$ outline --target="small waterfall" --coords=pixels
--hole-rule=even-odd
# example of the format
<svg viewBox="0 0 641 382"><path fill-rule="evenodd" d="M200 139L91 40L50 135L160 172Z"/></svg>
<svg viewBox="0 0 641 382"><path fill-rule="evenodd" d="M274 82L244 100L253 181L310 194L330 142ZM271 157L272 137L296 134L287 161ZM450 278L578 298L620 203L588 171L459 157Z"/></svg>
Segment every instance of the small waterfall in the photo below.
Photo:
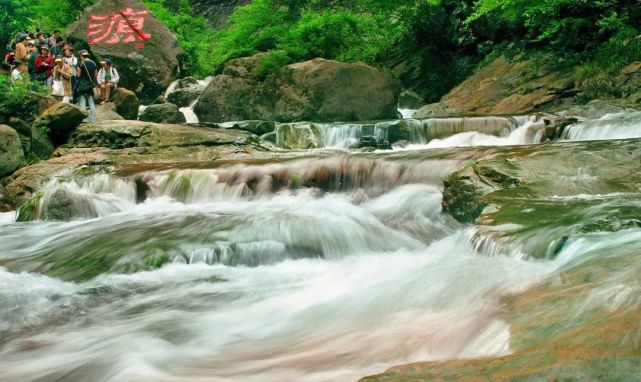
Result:
<svg viewBox="0 0 641 382"><path fill-rule="evenodd" d="M563 133L562 139L574 141L595 140L620 139L635 138L641 137L641 112L634 112L632 113L608 114L598 119L580 122L567 127Z"/></svg>
<svg viewBox="0 0 641 382"><path fill-rule="evenodd" d="M421 148L494 145L513 145L537 143L542 141L545 125L535 116L523 116L513 117L491 116L489 117L463 117L395 120L367 123L313 123L281 124L277 125L277 136L292 136L291 140L300 142L298 147L287 146L281 141L279 145L285 148L326 148L343 149L358 148L389 149L393 146L400 147Z"/></svg>
<svg viewBox="0 0 641 382"><path fill-rule="evenodd" d="M175 80L169 85L164 94L164 98L167 99L168 96L175 91L178 84L180 80Z"/></svg>
<svg viewBox="0 0 641 382"><path fill-rule="evenodd" d="M195 124L199 123L199 120L197 116L194 111L194 107L198 101L196 98L189 106L178 109L183 113L184 117L185 115L186 123L191 124Z"/></svg>
<svg viewBox="0 0 641 382"><path fill-rule="evenodd" d="M417 110L411 109L398 109L398 111L401 115L403 119L408 119L413 118L413 116L416 111Z"/></svg>

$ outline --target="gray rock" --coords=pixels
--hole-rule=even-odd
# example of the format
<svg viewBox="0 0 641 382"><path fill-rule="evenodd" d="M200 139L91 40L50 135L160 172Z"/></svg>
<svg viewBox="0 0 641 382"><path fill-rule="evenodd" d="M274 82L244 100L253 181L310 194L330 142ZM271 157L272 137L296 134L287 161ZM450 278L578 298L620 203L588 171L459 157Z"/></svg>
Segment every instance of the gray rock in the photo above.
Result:
<svg viewBox="0 0 641 382"><path fill-rule="evenodd" d="M18 133L10 127L5 125L0 125L0 177L3 177L12 173L17 169L26 164L26 161Z"/></svg>
<svg viewBox="0 0 641 382"><path fill-rule="evenodd" d="M397 102L401 83L388 72L374 68L362 63L353 64L321 59L288 65L279 72L268 76L263 82L253 76L253 70L256 60L245 60L235 60L226 66L221 75L215 77L199 99L194 109L201 122L221 122L243 120L263 120L287 122L300 121L350 121L384 119L392 119L397 117Z"/></svg>
<svg viewBox="0 0 641 382"><path fill-rule="evenodd" d="M311 123L301 122L303 123L280 124L276 132L277 138L276 142L279 147L287 149L310 149L323 147L322 138L322 134L318 127Z"/></svg>
<svg viewBox="0 0 641 382"><path fill-rule="evenodd" d="M186 121L185 117L176 105L168 103L165 104L151 105L145 109L139 118L142 121L161 123L185 123Z"/></svg>
<svg viewBox="0 0 641 382"><path fill-rule="evenodd" d="M97 60L109 58L121 76L120 85L132 90L146 103L150 103L164 91L180 74L183 69L183 51L180 47L176 38L166 26L149 12L141 0L100 0L94 5L85 9L84 13L77 21L67 28L68 32L66 40L78 50L86 47ZM130 36L122 35L109 35L104 39L90 43L87 36L88 24L92 15L108 15L117 14L130 7L137 12L148 12L142 15L144 24L139 32ZM118 42L110 43L109 38L117 38ZM119 111L123 117L130 119L130 117ZM127 41L127 37L131 37L131 41Z"/></svg>
<svg viewBox="0 0 641 382"><path fill-rule="evenodd" d="M424 105L425 103L420 95L410 90L405 90L399 94L399 101L398 105L400 109L409 109L414 110L418 109Z"/></svg>

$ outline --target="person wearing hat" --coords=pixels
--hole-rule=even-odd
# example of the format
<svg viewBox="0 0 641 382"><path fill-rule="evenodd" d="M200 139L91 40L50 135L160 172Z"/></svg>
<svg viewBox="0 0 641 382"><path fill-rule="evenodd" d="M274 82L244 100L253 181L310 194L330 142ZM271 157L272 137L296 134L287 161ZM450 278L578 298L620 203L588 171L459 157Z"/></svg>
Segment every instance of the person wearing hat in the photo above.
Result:
<svg viewBox="0 0 641 382"><path fill-rule="evenodd" d="M77 71L78 59L74 55L72 46L67 45L63 51L63 61L72 69L71 76L72 101L72 103L77 103L77 93L76 89L77 77Z"/></svg>
<svg viewBox="0 0 641 382"><path fill-rule="evenodd" d="M79 52L80 60L77 69L77 86L78 104L81 108L85 108L89 107L89 115L88 122L96 122L96 109L93 90L96 86L96 79L95 81L97 65L89 58L89 54L86 50L82 50Z"/></svg>
<svg viewBox="0 0 641 382"><path fill-rule="evenodd" d="M45 86L50 87L52 86L52 82L53 68L55 66L54 59L50 54L50 49L46 46L41 46L40 50L42 54L36 58L35 62L35 66L37 74L37 80L43 83Z"/></svg>
<svg viewBox="0 0 641 382"><path fill-rule="evenodd" d="M22 61L27 61L28 59L28 54L26 45L25 41L27 37L27 35L26 34L22 34L19 38L15 50L15 58Z"/></svg>
<svg viewBox="0 0 641 382"><path fill-rule="evenodd" d="M37 70L35 61L39 55L39 51L35 45L34 41L27 41L28 61L28 70L30 77L32 81L36 81L37 74Z"/></svg>
<svg viewBox="0 0 641 382"><path fill-rule="evenodd" d="M70 99L72 92L71 84L72 68L64 62L63 56L59 55L55 59L55 65L53 69L53 74L52 95L64 103L70 103Z"/></svg>
<svg viewBox="0 0 641 382"><path fill-rule="evenodd" d="M101 105L109 101L110 93L113 88L115 90L119 81L119 75L116 69L112 67L111 60L107 59L100 62L102 66L98 73L97 78L98 85L99 85L101 90L102 100Z"/></svg>
<svg viewBox="0 0 641 382"><path fill-rule="evenodd" d="M29 84L30 79L29 78L27 66L26 62L16 59L14 62L14 68L11 74L11 80L13 84Z"/></svg>

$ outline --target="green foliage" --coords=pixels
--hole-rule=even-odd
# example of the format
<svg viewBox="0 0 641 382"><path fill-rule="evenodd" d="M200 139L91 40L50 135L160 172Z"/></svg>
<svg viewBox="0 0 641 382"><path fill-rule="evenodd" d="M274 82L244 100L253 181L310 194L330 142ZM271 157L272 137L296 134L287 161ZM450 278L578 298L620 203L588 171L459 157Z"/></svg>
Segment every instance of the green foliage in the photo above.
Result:
<svg viewBox="0 0 641 382"><path fill-rule="evenodd" d="M19 83L13 84L9 76L4 75L0 75L0 115L11 116L25 114L30 114L33 112L29 108L33 107L33 102L28 102L31 93L49 94L50 90L46 87L39 83L34 82L26 83Z"/></svg>
<svg viewBox="0 0 641 382"><path fill-rule="evenodd" d="M212 50L212 42L216 37L216 30L207 26L207 20L203 17L194 15L194 11L187 0L145 0L144 3L160 21L164 23L175 35L185 53L185 63L189 74L198 77L204 77L212 73L217 64L211 60Z"/></svg>
<svg viewBox="0 0 641 382"><path fill-rule="evenodd" d="M293 62L293 60L288 56L286 52L282 51L274 51L262 59L259 65L255 70L254 74L258 79L264 80L268 75L276 72L285 66Z"/></svg>
<svg viewBox="0 0 641 382"><path fill-rule="evenodd" d="M398 41L405 31L405 26L399 16L404 4L411 1L401 1L399 6L392 7L388 2L373 0L300 1L294 0L255 0L249 5L237 8L215 40L212 59L219 65L230 59L259 52L274 50L281 50L287 56L294 60L302 60L319 57L349 61L363 61L374 64L377 57Z"/></svg>
<svg viewBox="0 0 641 382"><path fill-rule="evenodd" d="M65 27L81 16L85 8L95 2L95 0L69 0L65 1L53 0L0 0L0 8L5 12L0 12L0 32L2 36L12 36L19 31L34 31L38 29L44 32L52 32L57 29L64 31Z"/></svg>

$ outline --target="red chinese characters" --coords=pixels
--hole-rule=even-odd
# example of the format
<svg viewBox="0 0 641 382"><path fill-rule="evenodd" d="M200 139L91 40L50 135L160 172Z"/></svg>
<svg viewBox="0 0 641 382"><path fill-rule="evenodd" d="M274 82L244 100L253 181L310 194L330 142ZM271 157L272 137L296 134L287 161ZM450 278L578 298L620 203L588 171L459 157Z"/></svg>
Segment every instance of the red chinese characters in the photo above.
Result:
<svg viewBox="0 0 641 382"><path fill-rule="evenodd" d="M136 48L142 48L144 45L144 41L152 38L151 34L145 33L143 31L145 21L148 14L148 10L136 11L130 8L123 9L123 11L109 15L101 16L91 15L87 27L87 36L89 41L89 45L93 45L101 43L110 45L121 43L127 44L134 43Z"/></svg>

